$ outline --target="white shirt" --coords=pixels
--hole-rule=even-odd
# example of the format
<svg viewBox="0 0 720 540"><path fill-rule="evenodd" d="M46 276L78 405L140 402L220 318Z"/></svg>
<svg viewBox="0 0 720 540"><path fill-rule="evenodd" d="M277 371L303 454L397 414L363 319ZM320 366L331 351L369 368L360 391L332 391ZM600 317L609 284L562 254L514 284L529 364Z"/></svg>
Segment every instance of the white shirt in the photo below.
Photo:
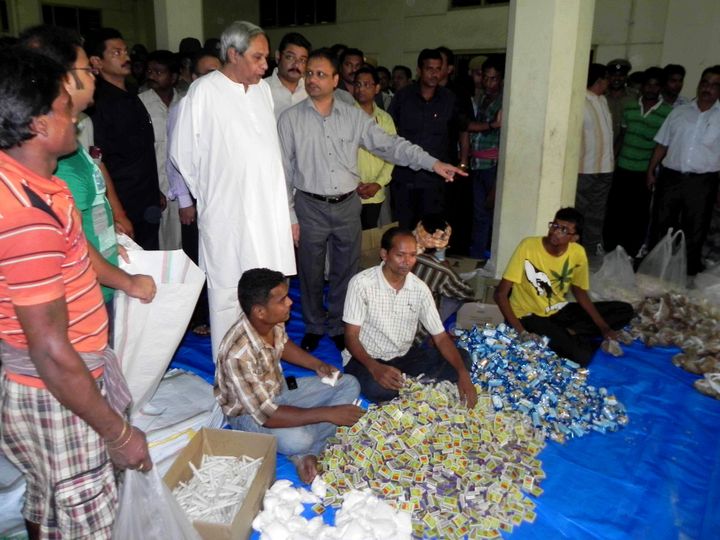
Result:
<svg viewBox="0 0 720 540"><path fill-rule="evenodd" d="M239 278L245 270L264 267L289 275L296 274L296 269L285 179L270 89L265 81L246 87L232 81L219 70L194 81L179 108L177 124L171 138L170 156L196 200L197 218L199 233L199 263L207 275L213 355L216 359L222 337L237 319L240 312L236 289Z"/></svg>
<svg viewBox="0 0 720 540"><path fill-rule="evenodd" d="M155 140L155 148L159 185L161 191L166 197L169 191L168 176L166 170L167 148L167 124L169 108L155 91L151 89L137 95L149 113L152 123ZM170 104L170 108L182 98L177 92L173 91L173 97Z"/></svg>
<svg viewBox="0 0 720 540"><path fill-rule="evenodd" d="M443 333L444 327L441 321L430 290L426 284L411 272L407 275L403 286L398 292L387 282L382 271L383 264L365 270L355 275L349 282L344 308L343 322L360 327L359 339L366 351L372 358L387 361L406 354L412 345L419 323L433 336Z"/></svg>
<svg viewBox="0 0 720 540"><path fill-rule="evenodd" d="M612 119L605 96L599 96L591 91L587 91L585 101L579 174L592 174L611 173L614 169L613 138Z"/></svg>
<svg viewBox="0 0 720 540"><path fill-rule="evenodd" d="M308 97L307 93L304 87L304 78L301 77L294 92L291 92L282 82L278 76L278 68L276 67L273 71L272 75L264 79L267 83L270 89L274 103L274 110L276 119L278 119L281 113L288 108L300 102Z"/></svg>
<svg viewBox="0 0 720 540"><path fill-rule="evenodd" d="M720 171L720 102L716 102L712 107L704 112L700 111L695 100L673 109L656 135L654 141L668 148L667 153L662 162L663 166L684 173L704 173Z"/></svg>

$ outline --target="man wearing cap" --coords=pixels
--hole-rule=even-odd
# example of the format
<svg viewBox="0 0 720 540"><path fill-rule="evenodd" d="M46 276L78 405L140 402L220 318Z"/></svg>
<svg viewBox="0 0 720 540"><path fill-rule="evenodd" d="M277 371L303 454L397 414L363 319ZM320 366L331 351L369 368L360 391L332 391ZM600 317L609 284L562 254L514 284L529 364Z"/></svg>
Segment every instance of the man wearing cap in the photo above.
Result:
<svg viewBox="0 0 720 540"><path fill-rule="evenodd" d="M627 78L628 74L632 68L631 63L624 59L615 59L607 64L607 70L609 85L606 97L612 118L612 124L615 144L619 144L619 138L624 109L628 103L636 102L639 96L637 91L627 85Z"/></svg>

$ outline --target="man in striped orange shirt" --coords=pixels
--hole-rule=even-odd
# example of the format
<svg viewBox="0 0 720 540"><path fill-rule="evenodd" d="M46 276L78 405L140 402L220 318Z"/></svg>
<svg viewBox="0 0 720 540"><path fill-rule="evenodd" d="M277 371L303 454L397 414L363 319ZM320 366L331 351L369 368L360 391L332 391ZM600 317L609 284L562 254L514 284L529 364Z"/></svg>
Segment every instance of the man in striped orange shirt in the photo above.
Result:
<svg viewBox="0 0 720 540"><path fill-rule="evenodd" d="M98 273L122 288L129 285L130 276L109 265L92 268L79 214L66 184L52 175L59 157L76 150L75 116L70 95L64 85L68 72L54 61L27 49L0 50L0 220L0 352L2 356L1 393L2 397L0 449L24 474L28 486L23 511L30 538L110 538L117 500L113 467L147 470L152 467L144 434L127 423L124 414L131 397L113 351L107 347L107 315L98 282ZM155 285L133 292L145 302L153 299Z"/></svg>

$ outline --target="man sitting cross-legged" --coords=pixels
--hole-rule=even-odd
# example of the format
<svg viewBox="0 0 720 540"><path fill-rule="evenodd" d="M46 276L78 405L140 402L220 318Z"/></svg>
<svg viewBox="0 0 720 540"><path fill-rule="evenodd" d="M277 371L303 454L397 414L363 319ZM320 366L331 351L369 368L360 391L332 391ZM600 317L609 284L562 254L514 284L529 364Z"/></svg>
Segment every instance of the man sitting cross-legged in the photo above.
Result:
<svg viewBox="0 0 720 540"><path fill-rule="evenodd" d="M317 475L317 456L322 450L328 438L334 435L337 426L352 426L364 413L363 409L352 404L359 394L359 384L354 377L347 375L340 377L333 387L323 383L319 377L333 376L336 369L307 353L288 339L284 324L289 318L292 301L288 296L288 286L282 273L259 267L243 273L238 284L238 296L242 312L239 319L225 335L219 349L214 392L232 427L239 430L271 434L277 438L278 451L288 455L295 464L301 480L308 483ZM316 372L318 376L284 379L280 363L281 359Z"/></svg>
<svg viewBox="0 0 720 540"><path fill-rule="evenodd" d="M352 356L345 371L358 377L364 395L370 400L385 401L395 398L403 385L404 375L417 376L424 373L430 379L456 381L460 397L471 408L476 405L477 395L467 369L470 360L464 350L462 356L446 332L441 321L430 290L426 284L411 272L416 262L417 244L411 232L394 226L385 233L381 240L380 255L383 261L382 265L367 269L354 276L350 281L344 308L345 336L347 347ZM424 348L412 345L419 322L432 336L436 348Z"/></svg>

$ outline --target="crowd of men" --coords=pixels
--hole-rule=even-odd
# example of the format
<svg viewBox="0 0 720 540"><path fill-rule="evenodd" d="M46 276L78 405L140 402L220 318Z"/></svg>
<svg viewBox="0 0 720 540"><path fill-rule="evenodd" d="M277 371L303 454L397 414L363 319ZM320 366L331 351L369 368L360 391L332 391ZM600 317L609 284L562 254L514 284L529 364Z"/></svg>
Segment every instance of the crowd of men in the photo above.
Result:
<svg viewBox="0 0 720 540"><path fill-rule="evenodd" d="M678 64L669 64L663 68L651 67L633 77L639 88L628 86L628 74L632 65L625 59L616 59L607 65L591 64L589 68L583 126L581 157L575 205L586 217L586 231L582 242L592 257L597 258L620 245L639 262L670 228L683 231L687 247L687 273L691 278L704 270L702 252L710 227L714 207L720 207L717 197L720 166L720 64L703 70L693 101L680 96L686 71Z"/></svg>
<svg viewBox="0 0 720 540"><path fill-rule="evenodd" d="M419 52L415 80L406 65L390 69L369 65L362 50L341 45L316 49L299 33L286 34L274 52L275 68L268 69L271 46L263 30L250 22L235 21L214 41L182 40L180 54L134 47L131 55L120 32L105 27L82 38L58 27L40 26L24 31L16 44L0 48L0 344L3 404L0 448L25 475L28 488L23 512L30 538L110 538L117 500L115 469L149 470L152 466L144 434L126 420L130 394L112 349L113 289L148 303L157 289L152 277L120 271L118 234L130 235L144 249L185 249L207 273L206 308L201 302L193 325L199 333L210 333L216 370L215 395L233 428L275 434L279 450L291 457L302 480L310 483L317 473L317 456L338 425L352 426L364 413L354 402L360 393L375 402L395 398L409 375L456 382L460 399L471 408L478 399L468 371L470 360L446 332L438 308L445 291L466 299L472 294L442 262L454 221L468 218L453 205L464 197L456 185L468 176L472 194L466 233L469 254L482 258L489 247L502 122L503 60L496 56L472 58L467 72L473 86L465 91L452 81L454 55L444 47ZM590 68L586 122L601 121L601 128L584 127L586 149L577 200L589 217L569 207L558 211L546 236L526 239L517 247L495 297L507 321L530 340L546 335L555 351L586 366L598 345L591 338L613 339L633 313L625 303L592 304L588 296L588 260L580 240L598 238L598 185L621 192L617 204L628 204L624 192L646 158L647 185L656 185L655 223L670 224L680 216L694 250L702 243L708 204L695 193L702 188L707 199L717 188L717 157L703 150L716 142L720 68L705 70L694 102L678 105L681 84L664 84L673 70L645 72L639 100L622 84L611 83L611 97L628 100L622 109L623 136L616 140L605 94L607 69ZM383 234L378 265L359 272L361 230L377 226L390 198L398 225ZM284 324L290 316L287 276L299 275L305 333L299 346L288 339ZM325 334L349 357L344 374L311 355ZM299 380L283 376L280 358L317 373ZM613 143L621 150L614 176ZM570 290L578 303L565 301Z"/></svg>

